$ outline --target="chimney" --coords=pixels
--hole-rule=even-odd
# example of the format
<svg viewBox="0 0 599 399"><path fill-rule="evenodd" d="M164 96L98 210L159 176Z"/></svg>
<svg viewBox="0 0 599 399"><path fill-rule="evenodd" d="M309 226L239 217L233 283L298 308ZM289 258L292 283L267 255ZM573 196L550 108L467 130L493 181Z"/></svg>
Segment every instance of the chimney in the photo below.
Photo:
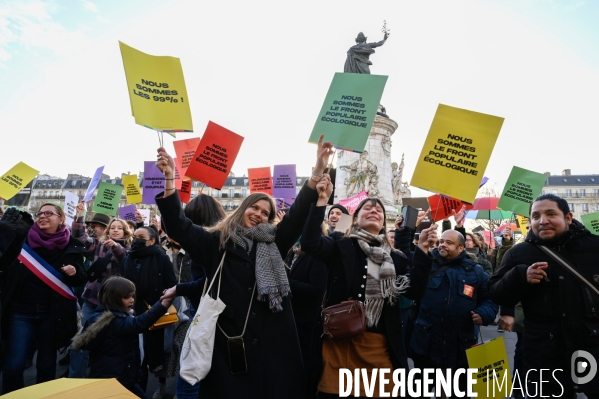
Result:
<svg viewBox="0 0 599 399"><path fill-rule="evenodd" d="M549 176L551 176L551 173L549 172L544 172L544 175Z"/></svg>
<svg viewBox="0 0 599 399"><path fill-rule="evenodd" d="M565 169L562 171L562 175L565 176L570 176L571 174L571 170L569 169Z"/></svg>

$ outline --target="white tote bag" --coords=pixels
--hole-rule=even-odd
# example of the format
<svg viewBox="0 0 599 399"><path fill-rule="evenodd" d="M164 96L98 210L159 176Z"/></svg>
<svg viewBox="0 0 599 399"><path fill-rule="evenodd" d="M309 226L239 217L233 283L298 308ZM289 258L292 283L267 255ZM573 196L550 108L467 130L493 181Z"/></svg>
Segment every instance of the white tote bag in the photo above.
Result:
<svg viewBox="0 0 599 399"><path fill-rule="evenodd" d="M196 313L187 332L181 351L180 362L180 376L190 384L194 385L204 378L210 370L212 361L215 336L218 317L222 313L226 306L219 298L222 273L222 268L226 254L226 250L207 290L205 283L203 294ZM216 299L211 298L209 292L218 274L219 281Z"/></svg>

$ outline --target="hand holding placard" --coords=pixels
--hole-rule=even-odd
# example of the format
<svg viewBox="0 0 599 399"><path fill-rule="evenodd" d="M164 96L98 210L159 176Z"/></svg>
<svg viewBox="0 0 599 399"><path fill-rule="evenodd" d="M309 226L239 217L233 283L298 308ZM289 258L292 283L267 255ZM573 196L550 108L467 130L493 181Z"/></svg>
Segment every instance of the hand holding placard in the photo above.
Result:
<svg viewBox="0 0 599 399"><path fill-rule="evenodd" d="M158 154L158 158L156 162L156 167L164 172L165 182L164 188L164 192L163 196L167 197L174 193L175 189L174 174L175 168L175 164L173 159L166 151L163 147L157 149Z"/></svg>

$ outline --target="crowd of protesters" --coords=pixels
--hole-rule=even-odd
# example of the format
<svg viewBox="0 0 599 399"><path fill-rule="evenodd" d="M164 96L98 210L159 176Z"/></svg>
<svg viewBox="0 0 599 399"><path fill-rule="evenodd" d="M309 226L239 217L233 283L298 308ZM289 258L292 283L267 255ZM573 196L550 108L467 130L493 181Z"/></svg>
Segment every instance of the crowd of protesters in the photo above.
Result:
<svg viewBox="0 0 599 399"><path fill-rule="evenodd" d="M97 213L85 222L82 203L77 209L77 217L69 228L62 207L44 203L33 216L13 208L4 210L0 220L0 279L2 362L2 394L24 388L23 372L36 352L36 384L56 379L57 351L69 350L69 378L114 378L138 397L164 398L167 377L177 377L176 398L339 398L339 369L410 369L409 357L416 368L449 369L453 371L469 367L465 351L477 343L480 326L498 323L501 329L519 332L514 369L530 381L542 381L539 369L561 370L544 389L544 393L568 398L583 390L588 398L599 398L599 385L593 381L578 387L570 377L572 353L581 349L599 357L599 297L592 285L599 285L599 239L573 218L566 201L552 194L541 195L531 203L529 229L523 242L516 244L510 228L503 230L499 248L494 252L480 235L464 230L465 208L454 211L455 226L423 225L428 212L419 213L416 230L403 226L401 215L390 232L386 228L387 215L384 204L377 198L364 199L351 215L341 204L329 205L333 184L326 170L333 149L321 136L311 177L303 186L289 210L277 213L274 199L263 193L253 193L228 217L218 202L206 195L199 195L184 207L174 186L174 159L161 147L156 165L165 175L165 191L155 198L162 219L155 218L151 226L144 226L142 220L128 222ZM219 297L226 306L218 318L209 373L195 385L179 375L179 361L188 329L207 285L212 298ZM321 316L322 310L349 302L364 313L364 330L339 337ZM151 328L174 302L180 321L166 328ZM149 373L159 379L157 391L146 393ZM232 356L231 341L242 342L242 359ZM351 226L343 232L336 227L341 218L351 216ZM560 258L572 264L579 277L560 264ZM465 391L464 373L457 384ZM367 396L360 382L359 396ZM376 385L375 398L383 393Z"/></svg>

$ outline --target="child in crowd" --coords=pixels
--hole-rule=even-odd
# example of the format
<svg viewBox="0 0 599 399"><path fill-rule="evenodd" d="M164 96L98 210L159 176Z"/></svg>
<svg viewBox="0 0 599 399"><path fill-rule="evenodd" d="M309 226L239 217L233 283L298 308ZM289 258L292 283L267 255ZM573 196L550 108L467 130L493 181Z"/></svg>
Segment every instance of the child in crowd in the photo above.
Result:
<svg viewBox="0 0 599 399"><path fill-rule="evenodd" d="M151 309L137 317L130 316L135 300L135 285L128 279L118 276L114 276L107 279L100 288L99 295L100 306L92 316L87 321L82 331L74 337L72 347L76 349L84 349L90 351L90 371L89 378L116 378L122 385L141 398L148 398L143 390L138 383L142 377L138 334L146 331L166 312L173 300L165 299L156 303Z"/></svg>

